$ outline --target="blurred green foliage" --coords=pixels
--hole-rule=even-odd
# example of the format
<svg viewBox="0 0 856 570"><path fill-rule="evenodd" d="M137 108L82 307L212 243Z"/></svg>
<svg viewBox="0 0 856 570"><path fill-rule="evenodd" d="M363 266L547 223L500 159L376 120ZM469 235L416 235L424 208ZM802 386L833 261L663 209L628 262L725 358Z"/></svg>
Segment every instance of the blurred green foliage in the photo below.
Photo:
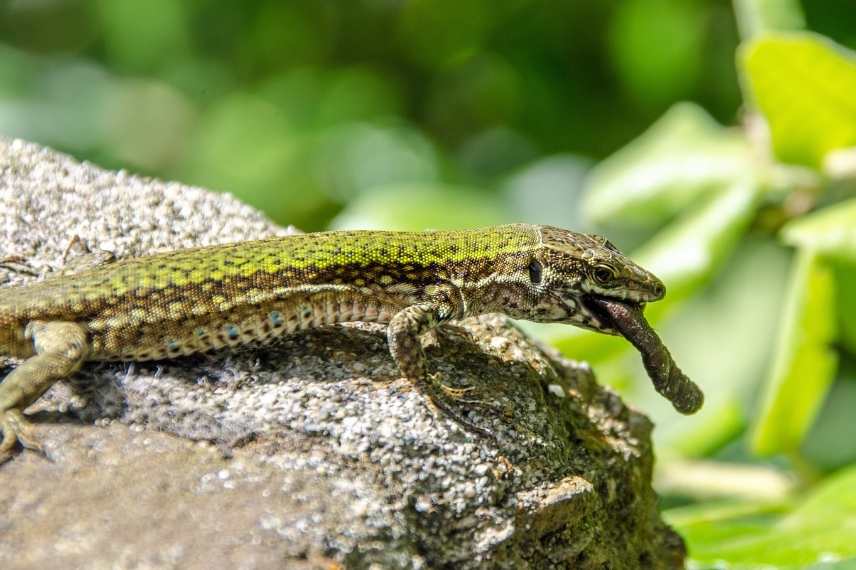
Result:
<svg viewBox="0 0 856 570"><path fill-rule="evenodd" d="M732 480L688 496L667 496L668 518L687 538L696 568L851 568L856 554L856 421L856 162L856 30L852 0L721 0L572 0L544 3L527 0L409 0L195 2L111 0L19 0L0 4L0 132L55 146L85 159L234 193L280 222L311 230L335 227L436 228L527 221L604 232L667 283L668 297L646 309L681 367L704 387L708 400L699 415L681 418L653 391L636 354L623 340L562 326L524 325L572 358L590 361L598 376L654 418L660 470L702 458L732 467ZM747 496L740 469L748 464L788 483L776 498Z"/></svg>

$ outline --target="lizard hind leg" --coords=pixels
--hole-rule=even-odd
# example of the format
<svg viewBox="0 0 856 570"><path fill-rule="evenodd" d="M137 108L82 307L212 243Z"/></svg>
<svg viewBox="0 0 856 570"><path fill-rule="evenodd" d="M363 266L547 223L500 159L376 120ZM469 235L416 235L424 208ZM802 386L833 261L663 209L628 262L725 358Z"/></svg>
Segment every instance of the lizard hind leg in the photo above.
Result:
<svg viewBox="0 0 856 570"><path fill-rule="evenodd" d="M79 369L86 358L89 346L86 332L80 324L69 322L48 322L34 321L27 325L25 336L32 340L35 354L23 362L0 383L0 428L4 432L0 444L0 464L11 457L17 441L25 448L39 450L40 446L32 434L31 426L22 413L24 409L36 400L55 382L69 376Z"/></svg>
<svg viewBox="0 0 856 570"><path fill-rule="evenodd" d="M466 430L494 440L496 436L491 432L474 424L450 407L441 397L441 393L460 402L470 388L454 388L442 384L426 372L425 357L420 341L420 336L434 329L441 323L449 319L452 313L449 307L442 304L425 303L408 307L402 310L391 319L388 329L388 338L390 351L400 370L418 391L427 397L430 410L437 415L446 416Z"/></svg>

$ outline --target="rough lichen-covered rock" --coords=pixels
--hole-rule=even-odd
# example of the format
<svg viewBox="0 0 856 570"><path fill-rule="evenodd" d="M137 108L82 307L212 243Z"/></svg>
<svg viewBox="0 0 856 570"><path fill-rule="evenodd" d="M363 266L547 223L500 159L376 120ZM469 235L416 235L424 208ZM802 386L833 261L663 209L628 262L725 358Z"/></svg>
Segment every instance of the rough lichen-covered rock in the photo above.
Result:
<svg viewBox="0 0 856 570"><path fill-rule="evenodd" d="M50 460L27 452L0 468L0 568L60 567L263 568L673 568L683 566L683 542L659 517L651 484L652 456L649 421L594 382L590 372L538 346L501 315L468 320L444 333L427 349L430 369L449 385L476 387L472 395L490 406L459 405L473 421L498 433L498 442L481 439L430 413L423 398L399 378L380 325L347 325L291 336L275 346L154 363L89 364L67 385L58 385L31 408ZM0 282L4 286L28 282L63 266L64 253L74 236L93 249L108 249L120 256L270 236L284 232L229 196L100 169L22 141L0 139L0 231L2 235Z"/></svg>

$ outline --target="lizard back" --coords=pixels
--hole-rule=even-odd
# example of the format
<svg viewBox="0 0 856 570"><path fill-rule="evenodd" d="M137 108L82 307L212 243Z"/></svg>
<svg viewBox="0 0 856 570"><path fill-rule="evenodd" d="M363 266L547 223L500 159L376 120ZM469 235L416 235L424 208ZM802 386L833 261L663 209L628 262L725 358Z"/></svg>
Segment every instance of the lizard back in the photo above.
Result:
<svg viewBox="0 0 856 570"><path fill-rule="evenodd" d="M92 338L92 359L163 358L267 338L296 329L351 320L386 321L392 311L418 299L425 287L438 280L438 270L453 271L463 279L478 279L500 257L531 250L540 243L538 227L516 224L481 230L413 232L371 231L321 232L183 250L123 260L76 274L58 276L24 286L0 289L0 351L15 355L27 350L22 329L32 320L72 321L85 324Z"/></svg>

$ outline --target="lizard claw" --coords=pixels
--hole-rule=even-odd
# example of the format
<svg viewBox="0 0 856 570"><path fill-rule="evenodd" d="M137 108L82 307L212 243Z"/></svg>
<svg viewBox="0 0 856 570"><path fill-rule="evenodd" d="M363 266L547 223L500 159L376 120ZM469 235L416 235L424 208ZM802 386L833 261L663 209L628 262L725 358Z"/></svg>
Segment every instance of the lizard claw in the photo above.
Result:
<svg viewBox="0 0 856 570"><path fill-rule="evenodd" d="M42 446L34 435L31 423L26 419L21 411L16 409L11 409L0 414L0 429L2 429L3 435L2 441L0 441L0 464L12 458L14 454L15 443L20 443L22 447L32 450L44 455L44 450Z"/></svg>
<svg viewBox="0 0 856 570"><path fill-rule="evenodd" d="M476 425L453 409L439 397L438 390L461 404L486 405L482 401L465 399L461 397L474 389L473 387L461 388L450 387L437 380L436 375L427 375L426 389L423 393L427 396L427 401L429 408L436 417L447 417L467 431L495 441L497 439L494 433L482 427Z"/></svg>
<svg viewBox="0 0 856 570"><path fill-rule="evenodd" d="M461 388L452 387L445 384L436 379L436 377L432 377L433 384L446 396L460 404L465 405L473 406L489 410L496 413L507 415L507 410L503 407L483 400L471 398L465 398L466 395L476 390L476 388L472 386Z"/></svg>

